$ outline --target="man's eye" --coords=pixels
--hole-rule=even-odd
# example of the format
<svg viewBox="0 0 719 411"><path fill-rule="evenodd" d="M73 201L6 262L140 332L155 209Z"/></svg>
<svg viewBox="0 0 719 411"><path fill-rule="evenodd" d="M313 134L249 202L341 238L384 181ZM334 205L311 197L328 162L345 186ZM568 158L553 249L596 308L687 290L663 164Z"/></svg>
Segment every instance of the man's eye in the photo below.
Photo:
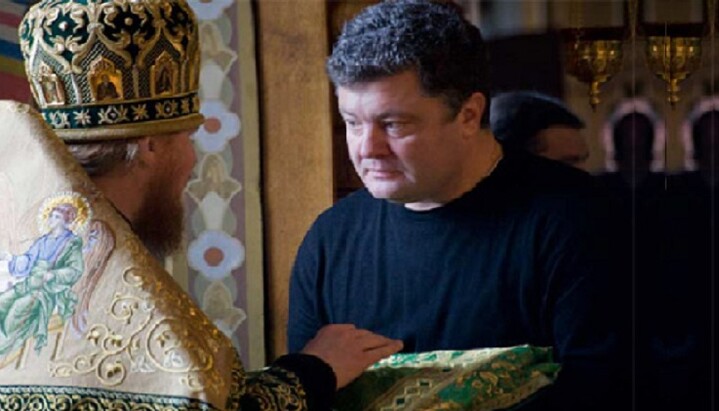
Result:
<svg viewBox="0 0 719 411"><path fill-rule="evenodd" d="M406 123L394 121L392 121L384 123L384 128L389 132L399 132L403 130L406 126Z"/></svg>

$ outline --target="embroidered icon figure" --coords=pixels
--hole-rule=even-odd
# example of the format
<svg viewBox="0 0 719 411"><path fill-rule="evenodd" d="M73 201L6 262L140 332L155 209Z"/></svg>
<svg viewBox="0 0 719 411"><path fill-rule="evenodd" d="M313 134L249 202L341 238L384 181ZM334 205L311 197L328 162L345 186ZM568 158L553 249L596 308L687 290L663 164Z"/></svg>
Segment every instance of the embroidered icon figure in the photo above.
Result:
<svg viewBox="0 0 719 411"><path fill-rule="evenodd" d="M102 74L100 83L98 84L96 92L97 100L100 101L112 99L118 99L119 97L116 87L114 83L110 81L109 75L105 74Z"/></svg>
<svg viewBox="0 0 719 411"><path fill-rule="evenodd" d="M63 90L58 78L58 77L50 67L44 64L40 68L39 72L35 78L39 81L43 99L46 105L50 106L57 105L61 105L65 103L65 99Z"/></svg>
<svg viewBox="0 0 719 411"><path fill-rule="evenodd" d="M51 80L46 80L42 82L42 88L44 92L45 100L47 104L56 103L60 102L58 95L57 86L55 82Z"/></svg>
<svg viewBox="0 0 719 411"><path fill-rule="evenodd" d="M160 71L158 81L156 87L157 94L172 93L172 80L170 70L166 65Z"/></svg>
<svg viewBox="0 0 719 411"><path fill-rule="evenodd" d="M100 56L91 63L91 69L87 75L87 79L91 90L93 102L102 102L106 101L119 100L123 98L122 73L117 69L112 61L102 56Z"/></svg>
<svg viewBox="0 0 719 411"><path fill-rule="evenodd" d="M44 234L37 238L24 254L14 255L6 251L0 251L0 261L7 263L7 270L16 280L13 286L0 293L0 355L5 355L19 348L32 336L35 340L35 350L38 354L47 344L48 330L51 317L57 313L62 323L68 320L75 310L78 299L72 288L80 278L84 270L82 247L83 241L79 234L83 231L90 214L90 210L85 199L76 193L62 193L46 200L40 208L38 220L41 230Z"/></svg>
<svg viewBox="0 0 719 411"><path fill-rule="evenodd" d="M153 96L169 95L173 95L178 87L177 82L178 67L171 56L165 51L158 56L155 63L151 68L151 92Z"/></svg>

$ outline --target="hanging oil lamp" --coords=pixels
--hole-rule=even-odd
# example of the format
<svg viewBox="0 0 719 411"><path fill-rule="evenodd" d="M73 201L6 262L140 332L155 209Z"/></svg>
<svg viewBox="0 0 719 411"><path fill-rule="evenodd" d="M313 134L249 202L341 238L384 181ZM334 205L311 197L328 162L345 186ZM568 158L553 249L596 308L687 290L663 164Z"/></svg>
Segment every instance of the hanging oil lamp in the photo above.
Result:
<svg viewBox="0 0 719 411"><path fill-rule="evenodd" d="M588 38L576 35L574 40L567 42L565 47L567 68L567 72L582 82L589 85L589 102L594 110L600 102L600 86L611 79L614 75L620 71L622 62L622 41L597 38Z"/></svg>
<svg viewBox="0 0 719 411"><path fill-rule="evenodd" d="M665 17L659 21L647 21L643 16L642 21L642 27L646 37L646 53L647 63L652 72L666 83L667 100L673 108L680 100L680 83L701 67L702 47L702 38L706 31L706 26L703 21L699 22L686 21L684 22L670 21ZM710 9L714 0L708 0L706 8Z"/></svg>
<svg viewBox="0 0 719 411"><path fill-rule="evenodd" d="M588 94L590 106L595 109L601 101L601 86L608 81L621 70L623 55L622 48L626 30L621 26L613 26L609 24L589 26L585 26L583 16L587 14L582 2L574 2L570 5L572 14L571 18L574 27L562 30L564 41L566 72L581 82L589 85Z"/></svg>

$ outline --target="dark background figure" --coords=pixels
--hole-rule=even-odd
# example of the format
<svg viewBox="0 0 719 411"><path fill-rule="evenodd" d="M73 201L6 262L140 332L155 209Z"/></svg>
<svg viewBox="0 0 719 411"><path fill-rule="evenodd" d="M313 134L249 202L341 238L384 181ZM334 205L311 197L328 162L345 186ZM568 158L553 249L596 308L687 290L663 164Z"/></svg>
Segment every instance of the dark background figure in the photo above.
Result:
<svg viewBox="0 0 719 411"><path fill-rule="evenodd" d="M703 177L712 173L699 171L673 176L652 168L656 160L653 155L657 134L653 121L647 114L634 111L621 116L611 129L616 170L597 177L608 189L622 211L615 216L621 231L619 238L629 240L624 245L630 253L622 255L631 271L633 281L635 316L634 320L635 344L634 356L637 402L639 410L669 409L709 409L708 397L711 353L709 344L710 328L710 300L711 214L708 185ZM704 141L702 133L710 131L700 117L693 130L695 141ZM698 163L707 156L697 142L695 155Z"/></svg>
<svg viewBox="0 0 719 411"><path fill-rule="evenodd" d="M694 159L697 165L697 177L703 180L705 188L711 190L715 189L719 180L719 109L715 109L704 113L697 119L692 128L692 138L694 149Z"/></svg>
<svg viewBox="0 0 719 411"><path fill-rule="evenodd" d="M612 128L612 137L616 170L600 175L599 178L611 189L621 196L628 198L634 192L641 196L650 195L650 192L663 189L664 181L664 174L652 171L653 155L653 149L656 137L652 120L646 114L639 112L631 112L619 118Z"/></svg>
<svg viewBox="0 0 719 411"><path fill-rule="evenodd" d="M523 150L576 167L581 168L589 155L589 148L582 132L585 126L584 122L561 101L548 95L531 91L514 91L500 94L492 98L490 120L490 126L496 138L506 150Z"/></svg>
<svg viewBox="0 0 719 411"><path fill-rule="evenodd" d="M651 329L647 340L648 348L645 352L650 354L647 371L649 382L654 375L656 393L646 392L647 396L656 408L672 404L683 409L707 410L711 408L709 393L712 389L711 382L712 353L711 339L712 319L712 294L716 292L711 281L717 278L716 265L716 217L719 213L716 198L717 169L719 129L719 111L711 110L698 117L691 126L691 136L696 169L667 178L667 188L661 204L662 216L654 224L662 230L649 230L644 237L649 243L654 237L660 244L652 251L655 264L640 285L647 291L646 304L641 305L648 314L644 316L647 320L639 330Z"/></svg>

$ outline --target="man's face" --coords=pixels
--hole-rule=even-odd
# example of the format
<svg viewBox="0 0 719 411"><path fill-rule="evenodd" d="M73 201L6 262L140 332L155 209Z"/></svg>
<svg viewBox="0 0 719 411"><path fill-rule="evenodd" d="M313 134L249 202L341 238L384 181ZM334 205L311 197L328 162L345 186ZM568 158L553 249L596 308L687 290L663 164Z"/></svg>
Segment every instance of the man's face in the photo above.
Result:
<svg viewBox="0 0 719 411"><path fill-rule="evenodd" d="M163 136L163 149L166 153L153 176L150 182L134 225L135 230L147 248L158 258L163 258L179 248L182 242L184 223L184 211L182 201L183 191L190 178L196 159L195 151L190 139L191 131L188 131L169 136Z"/></svg>
<svg viewBox="0 0 719 411"><path fill-rule="evenodd" d="M407 204L443 203L454 198L457 183L462 172L462 165L459 159L463 147L462 140L467 138L466 128L460 124L459 115L452 117L449 109L440 98L424 96L415 71L406 72L375 81L337 88L337 93L340 112L346 124L346 138L350 157L357 173L371 194L376 198Z"/></svg>
<svg viewBox="0 0 719 411"><path fill-rule="evenodd" d="M173 193L177 199L181 199L184 189L191 178L192 172L197 160L196 153L190 137L196 130L192 130L179 133L171 137L170 148L174 154L167 157L168 161L167 167L174 168Z"/></svg>
<svg viewBox="0 0 719 411"><path fill-rule="evenodd" d="M559 161L574 167L583 168L585 162L589 156L589 151L587 143L580 130L564 126L552 126L539 132L536 137L537 141L537 150L535 154L554 160Z"/></svg>

